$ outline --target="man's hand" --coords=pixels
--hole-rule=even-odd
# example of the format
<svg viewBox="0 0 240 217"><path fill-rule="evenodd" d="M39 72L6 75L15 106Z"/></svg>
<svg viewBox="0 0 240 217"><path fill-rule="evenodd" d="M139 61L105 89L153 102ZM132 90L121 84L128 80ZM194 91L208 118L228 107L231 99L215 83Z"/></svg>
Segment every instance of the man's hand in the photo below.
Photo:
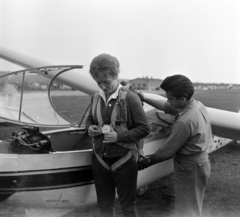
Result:
<svg viewBox="0 0 240 217"><path fill-rule="evenodd" d="M88 134L90 137L94 137L98 136L102 134L102 127L100 126L93 125L89 126L88 130Z"/></svg>
<svg viewBox="0 0 240 217"><path fill-rule="evenodd" d="M149 157L146 157L142 155L139 156L138 165L138 170L142 170L150 166L151 166L151 162Z"/></svg>
<svg viewBox="0 0 240 217"><path fill-rule="evenodd" d="M140 91L136 91L142 103L143 106L144 104L144 96L143 92Z"/></svg>
<svg viewBox="0 0 240 217"><path fill-rule="evenodd" d="M143 92L139 91L137 91L137 93L142 102L144 102L144 96Z"/></svg>

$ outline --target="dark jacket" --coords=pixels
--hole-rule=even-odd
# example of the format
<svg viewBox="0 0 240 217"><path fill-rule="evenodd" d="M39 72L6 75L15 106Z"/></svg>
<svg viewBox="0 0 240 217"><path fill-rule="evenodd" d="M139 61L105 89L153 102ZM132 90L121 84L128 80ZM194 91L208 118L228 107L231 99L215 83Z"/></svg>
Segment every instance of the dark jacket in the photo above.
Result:
<svg viewBox="0 0 240 217"><path fill-rule="evenodd" d="M123 143L121 142L127 143L136 142L147 136L150 132L150 130L147 118L143 109L142 104L138 96L133 93L129 91L126 96L127 110L127 123L128 131L124 132L117 132L117 143ZM111 157L120 157L125 155L128 153L129 149L121 146L115 143L108 144L103 142L104 137L103 134L94 138L95 148L96 153L100 156ZM101 104L101 112L104 124L111 124L111 116L114 105L117 100L115 99L111 99L106 106L104 101L100 96ZM90 112L86 122L86 130L91 125L99 125L95 122L91 112ZM93 110L90 107L90 111ZM93 96L92 99L93 101Z"/></svg>

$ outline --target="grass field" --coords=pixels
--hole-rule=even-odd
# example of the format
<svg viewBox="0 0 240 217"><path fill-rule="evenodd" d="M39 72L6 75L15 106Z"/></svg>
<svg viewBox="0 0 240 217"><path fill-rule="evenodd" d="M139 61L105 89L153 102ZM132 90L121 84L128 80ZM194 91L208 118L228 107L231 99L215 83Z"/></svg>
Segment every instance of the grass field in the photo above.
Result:
<svg viewBox="0 0 240 217"><path fill-rule="evenodd" d="M199 90L195 92L194 97L196 99L202 102L208 107L210 107L225 110L235 112L239 112L240 110L240 90L211 90L205 91Z"/></svg>
<svg viewBox="0 0 240 217"><path fill-rule="evenodd" d="M212 171L204 201L203 210L204 217L240 217L240 156L240 144L232 143L211 154ZM174 192L174 187L173 176L169 175L155 182L148 186L148 191L143 195L138 197L137 205L140 217L171 217L173 212ZM240 106L240 90L211 90L207 91L197 91L194 96L197 99L203 102L206 106L235 112L239 112ZM96 206L78 208L67 214L63 217L74 217L81 216L94 217L98 215ZM9 137L13 131L21 127L12 124L4 123L0 123L1 128L0 135L0 139L5 139ZM7 211L6 217L24 217L24 209L21 207L16 207ZM120 217L119 207L118 202L116 202L117 210L117 217ZM68 105L77 103L73 99L68 98L69 102ZM88 99L84 99L85 108L89 102ZM79 108L71 106L72 111L74 109L79 112ZM0 206L0 210L4 210L6 208Z"/></svg>

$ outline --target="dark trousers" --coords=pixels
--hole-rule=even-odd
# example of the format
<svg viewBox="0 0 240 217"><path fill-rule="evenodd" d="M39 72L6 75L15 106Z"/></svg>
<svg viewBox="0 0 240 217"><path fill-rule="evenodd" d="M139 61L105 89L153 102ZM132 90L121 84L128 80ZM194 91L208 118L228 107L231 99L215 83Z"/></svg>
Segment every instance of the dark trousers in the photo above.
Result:
<svg viewBox="0 0 240 217"><path fill-rule="evenodd" d="M95 156L93 155L92 163L92 167L96 190L97 196L98 205L101 211L102 217L111 217L115 216L115 209L114 204L116 193L118 194L121 208L124 217L138 217L136 206L136 195L137 181L138 169L136 160L133 156L126 162L119 167L114 171L108 170L104 167L101 164ZM104 160L109 166L117 160L117 158L113 158L105 159Z"/></svg>
<svg viewBox="0 0 240 217"><path fill-rule="evenodd" d="M207 154L197 155L187 157L175 158L174 162L175 172L174 170L175 180L175 212L177 217L202 217L202 206L208 179L210 175L211 168L211 164Z"/></svg>

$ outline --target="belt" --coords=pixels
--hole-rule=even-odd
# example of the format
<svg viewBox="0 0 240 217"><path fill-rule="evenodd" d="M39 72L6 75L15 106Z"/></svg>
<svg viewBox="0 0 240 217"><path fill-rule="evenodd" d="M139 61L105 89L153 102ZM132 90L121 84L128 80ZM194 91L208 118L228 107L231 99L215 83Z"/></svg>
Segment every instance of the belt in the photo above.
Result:
<svg viewBox="0 0 240 217"><path fill-rule="evenodd" d="M208 159L208 154L205 150L204 152L201 152L196 154L188 155L176 154L174 158L174 160L185 161L192 161Z"/></svg>

